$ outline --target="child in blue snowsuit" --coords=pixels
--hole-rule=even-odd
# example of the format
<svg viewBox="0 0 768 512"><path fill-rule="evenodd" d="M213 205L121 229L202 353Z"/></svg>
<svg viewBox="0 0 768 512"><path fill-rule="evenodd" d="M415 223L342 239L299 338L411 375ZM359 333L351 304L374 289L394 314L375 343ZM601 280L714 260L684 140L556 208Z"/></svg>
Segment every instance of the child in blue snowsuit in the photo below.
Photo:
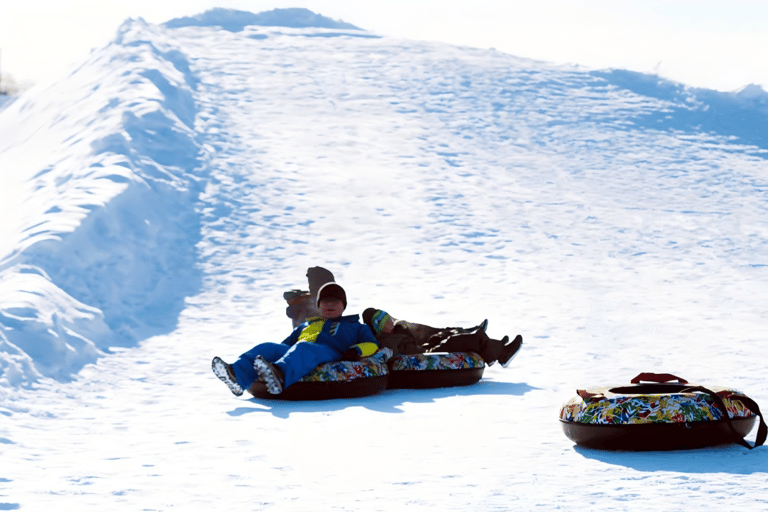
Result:
<svg viewBox="0 0 768 512"><path fill-rule="evenodd" d="M312 318L300 325L281 343L262 343L242 354L236 362L230 365L215 356L212 362L212 370L229 388L236 396L240 396L262 375L270 393L278 394L313 370L319 364L346 359L357 359L371 355L378 349L378 342L369 328L359 322L358 315L341 316L347 305L346 295L342 287L333 281L322 286L318 292L317 303L321 316Z"/></svg>

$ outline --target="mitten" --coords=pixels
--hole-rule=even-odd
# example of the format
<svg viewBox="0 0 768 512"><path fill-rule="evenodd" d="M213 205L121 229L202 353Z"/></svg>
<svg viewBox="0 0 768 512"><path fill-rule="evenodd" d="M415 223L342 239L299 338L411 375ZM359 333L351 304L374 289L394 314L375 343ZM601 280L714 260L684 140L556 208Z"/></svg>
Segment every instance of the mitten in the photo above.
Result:
<svg viewBox="0 0 768 512"><path fill-rule="evenodd" d="M346 350L342 354L342 360L353 361L360 361L361 355L359 350L355 345Z"/></svg>

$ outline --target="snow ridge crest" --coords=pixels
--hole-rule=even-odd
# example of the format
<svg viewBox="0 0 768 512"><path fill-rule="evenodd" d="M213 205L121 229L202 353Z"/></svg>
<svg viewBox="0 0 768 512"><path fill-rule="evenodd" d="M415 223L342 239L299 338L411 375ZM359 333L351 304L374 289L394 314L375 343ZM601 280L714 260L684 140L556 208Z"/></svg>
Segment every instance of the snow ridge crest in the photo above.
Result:
<svg viewBox="0 0 768 512"><path fill-rule="evenodd" d="M26 145L34 146L36 137L59 137L55 143L62 148L61 159L19 167L23 185L36 191L20 222L19 236L9 253L0 255L0 385L24 386L43 376L65 381L112 347L133 346L138 340L173 329L185 297L197 290L201 279L195 270L195 246L200 227L193 205L200 190L194 173L199 167L200 150L194 132L196 80L184 55L144 20L130 20L121 27L117 39L64 80L37 95L29 96L7 115L40 120L42 126L32 127ZM72 91L89 91L87 98Z"/></svg>

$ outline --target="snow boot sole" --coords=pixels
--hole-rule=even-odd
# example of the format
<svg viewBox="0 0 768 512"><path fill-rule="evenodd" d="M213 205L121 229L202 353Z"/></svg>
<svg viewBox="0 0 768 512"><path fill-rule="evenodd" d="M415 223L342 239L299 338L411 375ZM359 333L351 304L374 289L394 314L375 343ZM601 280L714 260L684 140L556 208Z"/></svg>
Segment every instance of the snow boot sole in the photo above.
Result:
<svg viewBox="0 0 768 512"><path fill-rule="evenodd" d="M212 371L221 381L225 383L231 392L236 396L241 396L245 390L237 383L230 365L229 365L217 356L212 359Z"/></svg>
<svg viewBox="0 0 768 512"><path fill-rule="evenodd" d="M272 364L267 361L260 356L257 356L254 361L254 370L264 379L268 392L272 394L280 394L283 389L282 381L277 372L278 372L277 368Z"/></svg>

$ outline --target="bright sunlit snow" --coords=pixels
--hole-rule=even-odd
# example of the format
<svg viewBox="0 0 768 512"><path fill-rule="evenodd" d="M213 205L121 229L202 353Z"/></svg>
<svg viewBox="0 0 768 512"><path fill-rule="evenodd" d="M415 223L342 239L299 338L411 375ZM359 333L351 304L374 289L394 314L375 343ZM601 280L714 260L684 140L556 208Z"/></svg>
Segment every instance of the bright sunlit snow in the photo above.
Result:
<svg viewBox="0 0 768 512"><path fill-rule="evenodd" d="M576 447L561 432L557 411L579 386L626 383L641 371L671 372L696 383L731 386L768 405L765 370L768 310L768 94L756 85L731 94L696 88L629 71L557 66L493 51L383 37L301 11L277 11L275 26L232 24L225 11L158 26L134 18L70 75L0 105L0 510L401 510L741 510L768 506L766 448L750 451L735 445L700 450L656 453L607 452ZM214 354L229 361L261 341L281 341L291 331L282 292L306 286L307 267L326 266L347 290L350 314L374 305L409 320L435 325L473 325L488 317L491 337L522 334L526 344L508 369L492 366L476 386L417 391L391 390L369 398L318 402L288 402L235 398L209 370Z"/></svg>

